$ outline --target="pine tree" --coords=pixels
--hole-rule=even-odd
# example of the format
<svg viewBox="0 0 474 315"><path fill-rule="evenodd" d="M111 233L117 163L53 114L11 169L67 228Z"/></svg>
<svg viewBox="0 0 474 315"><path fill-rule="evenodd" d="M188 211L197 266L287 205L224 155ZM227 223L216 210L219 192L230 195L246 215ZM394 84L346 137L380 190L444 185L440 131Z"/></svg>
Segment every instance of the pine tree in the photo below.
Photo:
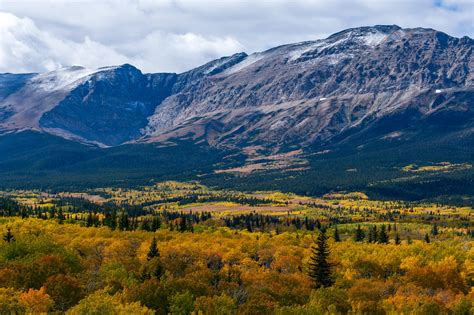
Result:
<svg viewBox="0 0 474 315"><path fill-rule="evenodd" d="M92 227L93 225L93 221L92 214L93 213L89 212L86 220L86 227Z"/></svg>
<svg viewBox="0 0 474 315"><path fill-rule="evenodd" d="M99 227L101 222L100 221L99 216L95 213L94 212L93 219L93 223L94 227Z"/></svg>
<svg viewBox="0 0 474 315"><path fill-rule="evenodd" d="M369 226L369 230L368 241L369 243L373 243L377 242L378 238L377 226L371 226L370 228Z"/></svg>
<svg viewBox="0 0 474 315"><path fill-rule="evenodd" d="M185 232L187 229L187 225L186 218L184 215L181 219L179 229L180 232Z"/></svg>
<svg viewBox="0 0 474 315"><path fill-rule="evenodd" d="M129 219L127 214L123 211L120 214L119 220L118 227L120 230L128 230L129 228Z"/></svg>
<svg viewBox="0 0 474 315"><path fill-rule="evenodd" d="M386 226L382 224L381 229L378 235L378 243L385 244L387 244L389 242L389 238L386 232Z"/></svg>
<svg viewBox="0 0 474 315"><path fill-rule="evenodd" d="M354 239L356 242L360 242L361 241L365 238L365 234L363 230L362 230L360 225L358 225L354 235Z"/></svg>
<svg viewBox="0 0 474 315"><path fill-rule="evenodd" d="M436 223L434 223L433 227L432 225L431 233L434 237L435 236L439 234L438 228Z"/></svg>
<svg viewBox="0 0 474 315"><path fill-rule="evenodd" d="M21 211L21 215L22 219L27 218L28 218L28 213L26 209L27 208L22 208Z"/></svg>
<svg viewBox="0 0 474 315"><path fill-rule="evenodd" d="M5 241L9 243L12 241L14 241L14 236L11 231L11 228L9 227L7 227L7 232L4 234L3 239Z"/></svg>
<svg viewBox="0 0 474 315"><path fill-rule="evenodd" d="M54 219L56 215L56 211L54 206L50 208L50 219Z"/></svg>
<svg viewBox="0 0 474 315"><path fill-rule="evenodd" d="M158 279L160 279L164 273L165 271L165 270L162 263L160 259L158 259L158 260L155 267L153 272L153 276Z"/></svg>
<svg viewBox="0 0 474 315"><path fill-rule="evenodd" d="M246 225L247 231L249 232L253 232L252 226L250 220L247 220Z"/></svg>
<svg viewBox="0 0 474 315"><path fill-rule="evenodd" d="M62 224L63 223L65 219L62 209L60 208L58 212L58 220L59 224Z"/></svg>
<svg viewBox="0 0 474 315"><path fill-rule="evenodd" d="M152 242L151 242L147 256L147 260L149 261L155 257L159 257L160 255L159 251L157 247L157 242L155 237L153 237Z"/></svg>
<svg viewBox="0 0 474 315"><path fill-rule="evenodd" d="M144 221L141 221L140 225L140 229L146 231L151 231L150 225L149 224L147 220L142 220Z"/></svg>
<svg viewBox="0 0 474 315"><path fill-rule="evenodd" d="M160 228L161 224L160 218L158 217L153 217L151 226L151 230L154 231L158 230Z"/></svg>
<svg viewBox="0 0 474 315"><path fill-rule="evenodd" d="M312 256L310 257L309 268L309 275L312 279L316 288L325 287L330 287L333 283L331 270L332 264L328 260L330 252L327 242L327 237L323 229L319 234L315 244L312 248Z"/></svg>
<svg viewBox="0 0 474 315"><path fill-rule="evenodd" d="M115 209L113 209L111 214L110 217L109 227L113 230L115 230L117 226L117 214Z"/></svg>
<svg viewBox="0 0 474 315"><path fill-rule="evenodd" d="M426 232L425 237L424 239L426 243L430 243L430 239L428 233L427 234Z"/></svg>
<svg viewBox="0 0 474 315"><path fill-rule="evenodd" d="M397 245L401 244L401 240L398 233L396 233L395 238L395 244Z"/></svg>
<svg viewBox="0 0 474 315"><path fill-rule="evenodd" d="M339 242L341 241L337 226L336 225L333 236L335 242Z"/></svg>

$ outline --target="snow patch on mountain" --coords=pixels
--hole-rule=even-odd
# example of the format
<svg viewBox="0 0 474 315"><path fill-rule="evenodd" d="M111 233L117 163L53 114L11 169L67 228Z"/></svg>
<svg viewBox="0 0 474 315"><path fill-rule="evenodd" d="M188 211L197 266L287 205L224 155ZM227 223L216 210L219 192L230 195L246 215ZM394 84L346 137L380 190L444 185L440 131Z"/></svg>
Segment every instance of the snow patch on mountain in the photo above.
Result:
<svg viewBox="0 0 474 315"><path fill-rule="evenodd" d="M294 50L289 53L289 61L295 61L307 54L315 54L319 52L322 52L326 50L339 45L346 42L349 38L351 34L349 34L335 41L331 40L321 40L304 45L301 49Z"/></svg>
<svg viewBox="0 0 474 315"><path fill-rule="evenodd" d="M54 91L67 89L71 89L79 84L84 81L84 78L88 77L93 74L101 70L93 70L78 66L74 66L72 67L68 67L45 73L36 76L30 80L30 84L34 84L36 87L45 91Z"/></svg>
<svg viewBox="0 0 474 315"><path fill-rule="evenodd" d="M265 57L265 53L255 53L246 57L245 59L231 67L224 71L224 74L228 75L236 73L257 62Z"/></svg>
<svg viewBox="0 0 474 315"><path fill-rule="evenodd" d="M344 59L351 58L354 56L351 54L340 53L338 54L330 55L325 58L325 60L328 64L332 65L336 65L337 64Z"/></svg>
<svg viewBox="0 0 474 315"><path fill-rule="evenodd" d="M298 44L299 48L295 50L290 51L289 55L289 59L290 61L294 61L298 59L304 54L308 52L312 51L321 46L324 45L324 41L318 41L316 42L304 43Z"/></svg>
<svg viewBox="0 0 474 315"><path fill-rule="evenodd" d="M207 68L204 72L205 74L209 74L216 70L217 69L221 67L227 63L228 63L230 58L223 58L218 60Z"/></svg>
<svg viewBox="0 0 474 315"><path fill-rule="evenodd" d="M62 90L70 90L74 88L80 84L88 79L93 75L97 73L110 71L115 69L118 67L114 66L103 67L96 69L90 69L80 66L72 66L58 69L50 72L44 73L37 75L30 80L30 84L34 85L38 88L48 92Z"/></svg>
<svg viewBox="0 0 474 315"><path fill-rule="evenodd" d="M375 33L369 33L365 35L360 37L360 40L366 45L370 47L375 47L387 39L388 35L383 33L377 32Z"/></svg>

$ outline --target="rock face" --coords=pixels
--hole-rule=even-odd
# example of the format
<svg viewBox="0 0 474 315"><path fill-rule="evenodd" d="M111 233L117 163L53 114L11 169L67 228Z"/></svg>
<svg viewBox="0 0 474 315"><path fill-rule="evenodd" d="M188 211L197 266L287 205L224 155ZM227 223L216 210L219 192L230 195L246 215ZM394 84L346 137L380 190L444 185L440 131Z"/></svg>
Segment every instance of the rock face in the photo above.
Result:
<svg viewBox="0 0 474 315"><path fill-rule="evenodd" d="M204 76L166 99L156 110L146 131L154 139L176 136L184 136L191 132L219 145L270 145L276 148L290 144L312 145L340 141L341 135L363 129L378 123L383 118L405 115L411 119L413 124L420 120L441 121L437 117L463 116L466 123L472 122L474 106L474 73L473 40L468 38L457 39L433 30L421 29L401 29L396 26L378 26L352 29L335 34L324 40L282 46L248 56L238 63L217 74ZM403 123L386 130L387 135L396 131L403 136Z"/></svg>
<svg viewBox="0 0 474 315"><path fill-rule="evenodd" d="M272 151L349 142L353 139L403 139L413 137L430 129L446 130L446 135L472 137L474 117L474 40L467 37L455 38L431 29L402 29L397 26L376 26L351 29L337 33L325 39L281 46L262 52L249 55L241 53L219 59L182 74L143 74L131 65L106 68L90 71L78 66L38 75L0 75L0 129L4 131L27 129L42 130L68 138L110 146L132 141L144 142L171 141L175 139L192 139L197 142L205 141L214 146L232 147L263 146Z"/></svg>
<svg viewBox="0 0 474 315"><path fill-rule="evenodd" d="M140 129L146 126L148 116L153 113L155 106L155 99L158 97L149 86L149 78L143 74L137 69L129 65L125 65L110 70L102 71L92 76L86 81L73 90L53 109L42 116L39 122L41 127L63 130L87 140L112 145L117 145L140 136Z"/></svg>

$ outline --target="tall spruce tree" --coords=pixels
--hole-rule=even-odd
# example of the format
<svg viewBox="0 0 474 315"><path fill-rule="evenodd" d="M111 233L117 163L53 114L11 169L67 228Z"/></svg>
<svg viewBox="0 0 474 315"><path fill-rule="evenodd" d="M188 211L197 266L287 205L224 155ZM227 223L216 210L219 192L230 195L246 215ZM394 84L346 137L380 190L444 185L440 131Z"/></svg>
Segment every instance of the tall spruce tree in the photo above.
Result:
<svg viewBox="0 0 474 315"><path fill-rule="evenodd" d="M357 242L363 241L364 237L365 239L365 234L363 230L362 230L360 225L358 225L354 235L354 240Z"/></svg>
<svg viewBox="0 0 474 315"><path fill-rule="evenodd" d="M334 230L334 232L333 237L335 242L340 242L341 240L338 230L337 225Z"/></svg>
<svg viewBox="0 0 474 315"><path fill-rule="evenodd" d="M151 230L154 231L158 230L160 228L161 224L160 218L158 217L153 217L151 226Z"/></svg>
<svg viewBox="0 0 474 315"><path fill-rule="evenodd" d="M385 244L387 244L389 241L389 237L387 233L386 232L386 226L384 225L382 225L379 233L378 234L378 243Z"/></svg>
<svg viewBox="0 0 474 315"><path fill-rule="evenodd" d="M146 231L151 231L151 228L149 223L148 220L142 220L140 223L140 229Z"/></svg>
<svg viewBox="0 0 474 315"><path fill-rule="evenodd" d="M58 220L59 224L62 224L64 222L65 218L64 214L61 208L60 208L58 212Z"/></svg>
<svg viewBox="0 0 474 315"><path fill-rule="evenodd" d="M187 231L188 227L187 228L187 223L186 216L183 216L181 219L179 227L179 231L182 232L183 232Z"/></svg>
<svg viewBox="0 0 474 315"><path fill-rule="evenodd" d="M110 216L110 220L109 225L110 223L109 227L113 230L115 230L117 226L117 214L115 209L113 209Z"/></svg>
<svg viewBox="0 0 474 315"><path fill-rule="evenodd" d="M334 282L332 278L332 271L331 273L332 264L328 260L330 252L325 231L326 230L321 230L319 234L315 243L312 248L312 254L310 258L309 267L309 276L313 279L314 287L318 288L323 287L327 287L331 286Z"/></svg>
<svg viewBox="0 0 474 315"><path fill-rule="evenodd" d="M149 261L154 258L157 257L161 256L160 255L159 251L157 247L157 241L155 237L154 236L150 245L149 250L147 254L147 260Z"/></svg>
<svg viewBox="0 0 474 315"><path fill-rule="evenodd" d="M377 242L378 238L378 233L377 228L374 224L374 226L370 226L369 229L368 241L369 243L373 243Z"/></svg>
<svg viewBox="0 0 474 315"><path fill-rule="evenodd" d="M398 232L397 232L395 236L395 244L397 245L401 244L401 240L399 235Z"/></svg>
<svg viewBox="0 0 474 315"><path fill-rule="evenodd" d="M5 241L9 243L12 241L14 241L14 236L12 232L11 233L11 228L9 227L7 227L7 232L4 234L3 239Z"/></svg>
<svg viewBox="0 0 474 315"><path fill-rule="evenodd" d="M432 225L431 233L434 237L435 236L439 234L438 227L436 223L434 223L433 227Z"/></svg>
<svg viewBox="0 0 474 315"><path fill-rule="evenodd" d="M93 225L93 221L92 212L89 212L86 220L86 227L92 227Z"/></svg>
<svg viewBox="0 0 474 315"><path fill-rule="evenodd" d="M20 212L21 212L21 215L22 219L27 218L29 217L27 216L29 216L27 211L26 208L23 207Z"/></svg>
<svg viewBox="0 0 474 315"><path fill-rule="evenodd" d="M126 211L122 211L120 214L119 218L118 227L121 230L129 230L130 226L130 224L128 216L125 212Z"/></svg>

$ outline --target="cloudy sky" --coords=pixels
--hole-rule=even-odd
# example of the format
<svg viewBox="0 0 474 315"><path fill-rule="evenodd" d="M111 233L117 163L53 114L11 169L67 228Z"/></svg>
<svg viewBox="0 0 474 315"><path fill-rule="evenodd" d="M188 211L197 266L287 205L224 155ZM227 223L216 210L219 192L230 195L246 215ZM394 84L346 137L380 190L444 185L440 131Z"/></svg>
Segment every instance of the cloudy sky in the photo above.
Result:
<svg viewBox="0 0 474 315"><path fill-rule="evenodd" d="M474 37L474 1L470 0L157 0L153 1L129 0L68 0L0 0L0 72L38 72L52 70L63 66L78 65L94 68L102 66L129 63L134 64L145 72L182 72L215 58L243 51L248 53L267 49L281 44L323 38L344 28L380 24L396 24L403 27L427 27L436 29L458 37L466 36Z"/></svg>

